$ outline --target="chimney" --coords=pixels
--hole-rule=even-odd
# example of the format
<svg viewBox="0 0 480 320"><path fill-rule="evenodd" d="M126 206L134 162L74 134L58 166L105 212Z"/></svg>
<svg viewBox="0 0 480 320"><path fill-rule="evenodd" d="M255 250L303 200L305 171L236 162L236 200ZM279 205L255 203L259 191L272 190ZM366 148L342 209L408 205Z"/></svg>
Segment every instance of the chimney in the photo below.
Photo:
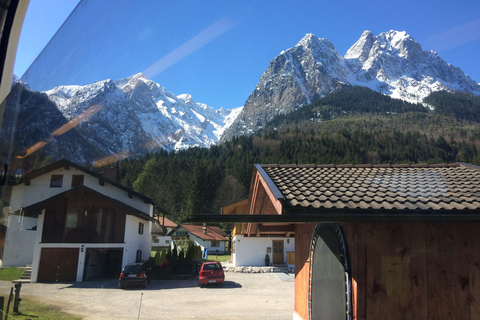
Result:
<svg viewBox="0 0 480 320"><path fill-rule="evenodd" d="M116 180L116 168L104 168L104 170L103 177L104 177L110 180L115 182Z"/></svg>
<svg viewBox="0 0 480 320"><path fill-rule="evenodd" d="M205 225L203 228L203 233L206 234L207 234L207 228Z"/></svg>

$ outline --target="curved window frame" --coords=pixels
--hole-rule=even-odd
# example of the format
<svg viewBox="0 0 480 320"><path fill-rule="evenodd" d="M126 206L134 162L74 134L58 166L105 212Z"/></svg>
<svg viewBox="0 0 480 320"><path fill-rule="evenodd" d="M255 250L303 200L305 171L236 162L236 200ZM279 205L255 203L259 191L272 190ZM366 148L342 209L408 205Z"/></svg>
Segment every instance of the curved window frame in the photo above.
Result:
<svg viewBox="0 0 480 320"><path fill-rule="evenodd" d="M353 320L352 291L352 280L347 247L342 230L339 224L333 223L318 223L313 233L310 249L309 258L310 262L309 267L308 299L308 320L317 319L312 316L312 282L314 259L315 249L319 239L321 239L321 234L324 229L329 229L335 233L336 235L343 259L343 265L345 273L345 290L346 298L345 319L349 320Z"/></svg>

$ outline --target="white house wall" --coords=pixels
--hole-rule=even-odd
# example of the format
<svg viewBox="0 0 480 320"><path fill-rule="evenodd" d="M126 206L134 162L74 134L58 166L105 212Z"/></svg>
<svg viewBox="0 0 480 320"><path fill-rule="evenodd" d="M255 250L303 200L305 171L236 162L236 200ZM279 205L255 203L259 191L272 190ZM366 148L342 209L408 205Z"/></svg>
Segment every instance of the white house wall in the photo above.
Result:
<svg viewBox="0 0 480 320"><path fill-rule="evenodd" d="M150 257L151 251L151 235L150 231L152 222L141 219L130 215L126 215L125 240L125 247L122 264L122 267L129 263L134 263L136 260L137 250L142 250L142 260L146 260ZM144 223L144 231L142 236L138 232L139 223Z"/></svg>
<svg viewBox="0 0 480 320"><path fill-rule="evenodd" d="M218 241L220 246L216 247L212 247L211 244L211 240L204 240L194 235L190 235L190 239L194 241L194 243L200 246L202 250L202 252L206 249L208 250L209 254L215 254L217 249L222 255L225 251L225 241Z"/></svg>
<svg viewBox="0 0 480 320"><path fill-rule="evenodd" d="M273 249L273 240L284 240L284 263L287 263L287 252L295 252L295 242L294 238L276 237L245 237L242 235L236 235L232 240L235 244L235 253L232 253L232 260L235 267L246 266L265 266L265 257L267 253L267 248L269 247ZM270 264L273 260L272 253L269 253L270 259Z"/></svg>
<svg viewBox="0 0 480 320"><path fill-rule="evenodd" d="M30 230L33 228L38 226L38 218L33 218L25 217L22 215L12 215L8 217L7 230L5 241L3 258L2 263L2 267L23 267L29 264L32 264L33 254L33 250L37 233L37 230Z"/></svg>
<svg viewBox="0 0 480 320"><path fill-rule="evenodd" d="M169 247L171 243L171 236L152 236L152 238L154 238L158 239L159 242L158 243L152 242L152 247Z"/></svg>

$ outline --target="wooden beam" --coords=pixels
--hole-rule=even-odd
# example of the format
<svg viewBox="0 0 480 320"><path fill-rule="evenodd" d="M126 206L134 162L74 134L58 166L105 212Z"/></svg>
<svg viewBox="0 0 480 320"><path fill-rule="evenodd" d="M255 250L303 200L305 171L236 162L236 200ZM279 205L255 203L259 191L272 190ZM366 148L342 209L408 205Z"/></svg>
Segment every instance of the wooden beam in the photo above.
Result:
<svg viewBox="0 0 480 320"><path fill-rule="evenodd" d="M271 226L266 226L262 225L257 229L259 229L261 233L281 234L285 234L288 232L294 232L295 230L293 225L289 225Z"/></svg>
<svg viewBox="0 0 480 320"><path fill-rule="evenodd" d="M262 185L265 191L275 210L278 215L281 215L283 211L283 203L277 199L275 195L272 190L268 187L268 184L260 174L257 176L259 177L259 181Z"/></svg>
<svg viewBox="0 0 480 320"><path fill-rule="evenodd" d="M321 212L295 212L280 215L274 214L251 215L253 214L242 215L199 214L183 222L185 223L202 222L233 223L237 222L252 223L300 223L319 222L340 223L344 222L357 223L408 223L429 222L438 223L467 221L471 222L476 221L480 221L480 215L478 211L472 210L441 210L437 211L407 210L354 210L332 209L326 209Z"/></svg>

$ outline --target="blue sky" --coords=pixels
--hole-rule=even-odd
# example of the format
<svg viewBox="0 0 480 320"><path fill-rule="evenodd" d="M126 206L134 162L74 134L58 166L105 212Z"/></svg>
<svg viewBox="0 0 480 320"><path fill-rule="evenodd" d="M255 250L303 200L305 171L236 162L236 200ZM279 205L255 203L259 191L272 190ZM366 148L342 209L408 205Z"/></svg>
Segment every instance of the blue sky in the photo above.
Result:
<svg viewBox="0 0 480 320"><path fill-rule="evenodd" d="M308 32L329 39L342 56L356 42L364 30L371 30L375 35L391 30L405 31L421 44L424 50L434 50L447 62L459 67L475 81L480 83L480 1L465 0L449 1L442 0L434 1L309 1L263 0L224 1L202 0L167 1L131 0L84 0L32 68L26 74L25 79L34 89L46 90L57 85L77 84L84 85L99 80L120 78L143 72L174 94L190 93L195 101L205 103L217 109L221 107L232 108L243 105L272 59L282 51L294 46ZM18 47L15 70L16 76L22 76L27 69L76 6L79 0L31 0Z"/></svg>

